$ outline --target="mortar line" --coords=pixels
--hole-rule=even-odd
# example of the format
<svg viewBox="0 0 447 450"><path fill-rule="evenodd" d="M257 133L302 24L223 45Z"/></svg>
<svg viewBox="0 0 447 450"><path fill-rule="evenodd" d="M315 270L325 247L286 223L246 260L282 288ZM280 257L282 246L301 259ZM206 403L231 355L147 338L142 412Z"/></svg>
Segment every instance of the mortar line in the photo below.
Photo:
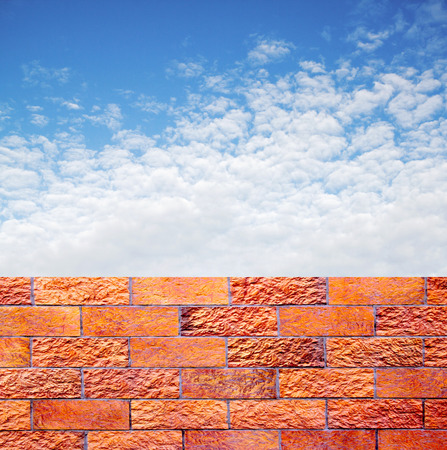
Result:
<svg viewBox="0 0 447 450"><path fill-rule="evenodd" d="M427 305L428 301L427 284L427 277L424 277L424 304Z"/></svg>
<svg viewBox="0 0 447 450"><path fill-rule="evenodd" d="M230 277L227 277L228 292L229 304L230 305L232 305L232 299L231 290L231 286Z"/></svg>
<svg viewBox="0 0 447 450"><path fill-rule="evenodd" d="M276 306L276 310L277 328L277 334L279 338L281 336L280 323L280 315L279 306Z"/></svg>
<svg viewBox="0 0 447 450"><path fill-rule="evenodd" d="M374 398L377 398L377 368L375 368L373 369L374 373Z"/></svg>
<svg viewBox="0 0 447 450"><path fill-rule="evenodd" d="M282 430L280 429L279 428L278 433L279 449L281 450L282 448Z"/></svg>
<svg viewBox="0 0 447 450"><path fill-rule="evenodd" d="M182 434L182 450L185 450L186 446L185 448L185 430L181 430Z"/></svg>
<svg viewBox="0 0 447 450"><path fill-rule="evenodd" d="M128 281L129 287L129 304L132 305L133 305L133 295L132 291L133 285L132 277L129 277L129 283Z"/></svg>
<svg viewBox="0 0 447 450"><path fill-rule="evenodd" d="M228 368L229 361L228 354L228 337L224 337L225 345L225 368Z"/></svg>
<svg viewBox="0 0 447 450"><path fill-rule="evenodd" d="M85 395L84 380L84 368L82 367L80 368L81 376L81 399L85 399Z"/></svg>
<svg viewBox="0 0 447 450"><path fill-rule="evenodd" d="M377 326L377 306L375 305L373 305L373 309L374 325L374 336L377 336L376 328Z"/></svg>
<svg viewBox="0 0 447 450"><path fill-rule="evenodd" d="M379 439L378 432L379 431L377 428L375 431L375 450L379 450L379 441L378 437Z"/></svg>
<svg viewBox="0 0 447 450"><path fill-rule="evenodd" d="M34 401L32 398L30 401L30 425L31 431L34 431L34 422L33 418L34 410Z"/></svg>
<svg viewBox="0 0 447 450"><path fill-rule="evenodd" d="M84 450L88 450L88 432L84 432Z"/></svg>
<svg viewBox="0 0 447 450"><path fill-rule="evenodd" d="M130 337L126 338L128 339L128 367L131 367L132 365L131 352L131 348Z"/></svg>
<svg viewBox="0 0 447 450"><path fill-rule="evenodd" d="M182 385L182 368L179 368L179 398L183 398Z"/></svg>
<svg viewBox="0 0 447 450"><path fill-rule="evenodd" d="M425 366L425 338L423 338L422 341L422 366Z"/></svg>
<svg viewBox="0 0 447 450"><path fill-rule="evenodd" d="M327 430L329 428L328 423L329 419L328 414L328 398L325 398L325 429Z"/></svg>
<svg viewBox="0 0 447 450"><path fill-rule="evenodd" d="M329 277L326 277L326 305L330 304L329 303Z"/></svg>
<svg viewBox="0 0 447 450"><path fill-rule="evenodd" d="M84 334L83 325L83 321L82 306L79 306L80 314L80 336L83 336Z"/></svg>
<svg viewBox="0 0 447 450"><path fill-rule="evenodd" d="M133 430L132 421L132 413L131 400L127 401L129 402L129 429L132 430Z"/></svg>
<svg viewBox="0 0 447 450"><path fill-rule="evenodd" d="M231 429L231 425L230 410L230 400L227 399L226 401L227 405L227 419L228 429Z"/></svg>
<svg viewBox="0 0 447 450"><path fill-rule="evenodd" d="M326 344L327 338L325 335L323 338L323 343L324 359L324 368L327 368L327 349Z"/></svg>
<svg viewBox="0 0 447 450"><path fill-rule="evenodd" d="M30 367L33 367L32 350L32 339L34 338L30 337L29 338L29 343L30 359Z"/></svg>
<svg viewBox="0 0 447 450"><path fill-rule="evenodd" d="M280 378L279 368L276 368L276 377L275 382L276 394L276 398L279 399L280 397L280 389L279 376Z"/></svg>
<svg viewBox="0 0 447 450"><path fill-rule="evenodd" d="M179 306L177 307L178 311L178 336L181 336L181 306Z"/></svg>
<svg viewBox="0 0 447 450"><path fill-rule="evenodd" d="M30 280L30 296L31 304L32 306L36 306L35 304L34 287L34 277L31 277Z"/></svg>

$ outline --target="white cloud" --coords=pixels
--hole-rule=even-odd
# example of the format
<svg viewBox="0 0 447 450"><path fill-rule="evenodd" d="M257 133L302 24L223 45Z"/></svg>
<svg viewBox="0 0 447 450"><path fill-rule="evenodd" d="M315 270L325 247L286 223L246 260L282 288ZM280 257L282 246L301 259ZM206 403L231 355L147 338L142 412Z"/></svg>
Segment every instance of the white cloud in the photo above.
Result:
<svg viewBox="0 0 447 450"><path fill-rule="evenodd" d="M47 125L49 121L48 117L41 114L32 114L30 122L35 125L39 127L43 127Z"/></svg>
<svg viewBox="0 0 447 450"><path fill-rule="evenodd" d="M200 76L204 72L204 68L202 62L185 62L173 61L167 71L168 75L175 75L186 78L191 78Z"/></svg>
<svg viewBox="0 0 447 450"><path fill-rule="evenodd" d="M91 115L84 115L83 117L89 120L93 123L97 125L104 125L108 128L113 131L117 131L120 129L123 117L121 112L121 108L117 104L111 103L106 106L102 112L103 113L97 113L101 108L94 106L91 111L98 114Z"/></svg>
<svg viewBox="0 0 447 450"><path fill-rule="evenodd" d="M294 47L292 43L282 40L278 40L268 39L259 38L257 44L255 48L249 51L248 56L248 60L251 64L256 65L263 65L272 62L280 60L287 56Z"/></svg>
<svg viewBox="0 0 447 450"><path fill-rule="evenodd" d="M23 80L26 85L34 86L39 85L42 87L46 87L50 85L53 81L61 85L65 84L69 81L70 75L70 69L66 67L60 69L43 67L38 61L32 61L31 63L22 65L22 67L24 74Z"/></svg>

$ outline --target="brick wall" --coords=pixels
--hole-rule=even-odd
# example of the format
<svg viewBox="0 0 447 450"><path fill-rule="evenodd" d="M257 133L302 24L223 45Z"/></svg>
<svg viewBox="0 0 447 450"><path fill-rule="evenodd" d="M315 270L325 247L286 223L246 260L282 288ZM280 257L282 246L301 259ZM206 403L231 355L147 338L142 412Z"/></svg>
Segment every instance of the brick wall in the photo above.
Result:
<svg viewBox="0 0 447 450"><path fill-rule="evenodd" d="M25 278L0 278L0 449L81 449L98 450L121 449L333 449L447 449L447 278Z"/></svg>

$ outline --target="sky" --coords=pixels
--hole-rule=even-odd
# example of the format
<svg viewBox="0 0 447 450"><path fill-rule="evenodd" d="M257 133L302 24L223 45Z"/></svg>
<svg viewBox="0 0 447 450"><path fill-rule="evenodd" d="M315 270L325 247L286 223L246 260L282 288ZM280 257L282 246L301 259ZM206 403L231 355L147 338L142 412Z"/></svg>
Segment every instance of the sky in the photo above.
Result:
<svg viewBox="0 0 447 450"><path fill-rule="evenodd" d="M1 0L0 5L0 272L1 276L144 276L309 276L447 275L447 0L237 0Z"/></svg>

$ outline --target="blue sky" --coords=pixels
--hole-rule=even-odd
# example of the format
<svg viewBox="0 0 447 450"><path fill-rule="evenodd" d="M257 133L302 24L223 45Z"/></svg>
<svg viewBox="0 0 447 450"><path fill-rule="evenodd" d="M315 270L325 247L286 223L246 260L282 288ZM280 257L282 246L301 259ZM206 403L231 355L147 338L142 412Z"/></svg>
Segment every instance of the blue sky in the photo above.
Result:
<svg viewBox="0 0 447 450"><path fill-rule="evenodd" d="M444 0L416 1L379 0L243 1L5 0L0 2L0 269L3 275L424 275L447 273L447 118L447 4Z"/></svg>

